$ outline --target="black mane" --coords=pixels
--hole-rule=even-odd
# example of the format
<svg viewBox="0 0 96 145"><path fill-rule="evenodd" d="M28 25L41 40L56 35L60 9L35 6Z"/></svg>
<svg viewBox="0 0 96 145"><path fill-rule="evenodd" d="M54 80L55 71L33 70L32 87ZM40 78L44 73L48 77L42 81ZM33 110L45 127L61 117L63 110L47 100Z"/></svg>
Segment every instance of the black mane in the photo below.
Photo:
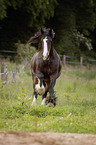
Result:
<svg viewBox="0 0 96 145"><path fill-rule="evenodd" d="M46 36L48 36L52 38L53 39L55 34L54 30L49 28L42 28L36 33L35 34L35 35L29 39L27 43L29 44L34 43L38 43L40 40L41 39Z"/></svg>

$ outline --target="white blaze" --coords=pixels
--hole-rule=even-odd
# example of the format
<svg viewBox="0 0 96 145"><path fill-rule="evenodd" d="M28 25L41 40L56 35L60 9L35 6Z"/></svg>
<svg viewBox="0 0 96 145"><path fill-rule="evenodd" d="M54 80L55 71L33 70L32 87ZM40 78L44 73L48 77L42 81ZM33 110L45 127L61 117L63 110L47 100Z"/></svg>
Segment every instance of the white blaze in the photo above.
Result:
<svg viewBox="0 0 96 145"><path fill-rule="evenodd" d="M48 56L48 51L47 40L48 40L46 36L43 40L44 47L43 54L43 59L46 60Z"/></svg>

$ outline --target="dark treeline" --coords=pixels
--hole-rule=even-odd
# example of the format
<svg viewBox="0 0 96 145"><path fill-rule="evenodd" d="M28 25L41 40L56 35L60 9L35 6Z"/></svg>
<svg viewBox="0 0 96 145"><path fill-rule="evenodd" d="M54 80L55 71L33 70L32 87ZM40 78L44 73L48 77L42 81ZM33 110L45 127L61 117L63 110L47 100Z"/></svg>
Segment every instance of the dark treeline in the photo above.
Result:
<svg viewBox="0 0 96 145"><path fill-rule="evenodd" d="M18 41L22 43L26 43L30 36L34 35L34 33L38 31L41 27L49 27L53 28L56 34L54 39L54 43L55 47L58 52L58 53L63 54L79 57L81 55L90 56L95 58L96 56L96 0L65 0L19 0L0 0L0 49L15 50L16 50L16 46L15 45Z"/></svg>

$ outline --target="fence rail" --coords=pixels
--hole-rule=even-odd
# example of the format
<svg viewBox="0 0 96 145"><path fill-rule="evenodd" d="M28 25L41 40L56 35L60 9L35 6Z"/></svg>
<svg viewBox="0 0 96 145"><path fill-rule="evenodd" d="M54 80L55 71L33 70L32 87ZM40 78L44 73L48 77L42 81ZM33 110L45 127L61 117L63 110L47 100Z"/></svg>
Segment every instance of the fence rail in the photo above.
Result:
<svg viewBox="0 0 96 145"><path fill-rule="evenodd" d="M63 65L69 64L73 64L83 66L85 64L87 64L84 62L86 58L82 57L81 55L80 60L81 61L74 61L73 57L64 55L60 55L61 58L62 56L62 61ZM9 77L8 67L7 66L4 62L3 63L1 58L1 60L1 69L0 76L1 82L2 84L6 84L10 81L7 79L9 79L8 75ZM12 81L13 82L14 82L16 78L16 74L20 71L20 68L18 67L15 68L17 69L13 69L11 73ZM21 66L22 70L23 69L27 66L27 69L29 65L29 69L30 68L29 64L30 66L30 61L29 61L26 59ZM89 62L94 62L95 66L96 64L96 60L94 59L88 59L90 58L86 59L89 60L86 62L90 61ZM89 66L91 65L87 65ZM90 63L87 63L88 64Z"/></svg>
<svg viewBox="0 0 96 145"><path fill-rule="evenodd" d="M17 54L17 52L16 51L4 50L0 50L1 53L13 53Z"/></svg>
<svg viewBox="0 0 96 145"><path fill-rule="evenodd" d="M64 55L60 55L58 56L62 57L62 61L63 65L68 64L76 64L81 65L81 66L86 64L85 60L86 61L88 62L86 63L90 63L91 61L91 64L94 63L96 64L95 61L96 63L96 59L88 58L86 58L82 56L80 57L80 61L76 62L78 61L73 61L77 59L76 58L71 56ZM16 51L6 50L0 50L1 53L7 53L11 55L6 56L8 55L0 55L0 57L1 59L5 57L11 58L13 56L10 54L17 54L17 52ZM16 56L16 58L17 58L17 57ZM18 58L19 60L19 57Z"/></svg>
<svg viewBox="0 0 96 145"><path fill-rule="evenodd" d="M96 62L96 60L94 59L88 59L88 61L91 61Z"/></svg>
<svg viewBox="0 0 96 145"><path fill-rule="evenodd" d="M70 56L62 55L59 56L64 58L62 58L63 65L70 64L78 64L82 66L82 65L89 64L88 62L89 62L93 63L91 62L95 63L95 66L96 64L95 61L96 63L96 59L91 59L85 58L82 56L80 57L80 61L76 62L78 61L73 61L75 60L73 59L77 60L74 58ZM85 61L86 59L87 63ZM69 60L70 59L72 60Z"/></svg>

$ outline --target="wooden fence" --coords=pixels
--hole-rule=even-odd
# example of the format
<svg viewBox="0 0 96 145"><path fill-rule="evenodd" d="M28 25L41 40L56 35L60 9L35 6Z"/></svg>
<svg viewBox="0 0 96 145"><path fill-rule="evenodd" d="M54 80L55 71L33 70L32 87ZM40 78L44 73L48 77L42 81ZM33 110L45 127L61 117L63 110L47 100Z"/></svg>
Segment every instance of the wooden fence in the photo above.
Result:
<svg viewBox="0 0 96 145"><path fill-rule="evenodd" d="M64 55L60 55L63 65L69 64L73 65L71 64L81 65L82 66L86 64L87 65L88 64L90 64L93 65L91 64L96 65L96 59L88 58L86 58L82 56L80 57L79 61L76 61L76 58L71 56ZM0 57L1 59L5 57L11 58L11 56L12 58L14 53L16 55L18 53L16 51L6 50L0 50L0 53L3 53L5 55L0 55ZM8 55L5 54L9 53L8 54ZM9 54L10 54L10 55L9 56ZM20 58L18 58L18 59L19 59ZM17 58L17 57L16 57L16 58Z"/></svg>
<svg viewBox="0 0 96 145"><path fill-rule="evenodd" d="M63 65L70 64L72 64L81 65L79 66L88 65L86 64L93 65L91 64L96 65L96 59L93 59L85 58L82 56L80 57L80 61L73 61L76 60L74 57L64 55L60 55L61 58L62 56L62 61Z"/></svg>
<svg viewBox="0 0 96 145"><path fill-rule="evenodd" d="M3 61L1 64L1 71L0 75L1 75L2 84L7 84L8 74L8 70L7 66Z"/></svg>
<svg viewBox="0 0 96 145"><path fill-rule="evenodd" d="M73 65L71 64L81 65L81 66L86 64L90 64L93 65L91 64L96 65L96 59L86 58L82 56L80 57L80 61L73 61L77 59L76 58L71 56L64 55L60 55L60 56L62 59L63 66L64 65L69 64ZM6 50L0 50L0 53L3 53L5 55L0 55L0 57L1 59L5 57L11 58L12 56L13 58L13 54L17 54L17 52L16 51ZM11 55L6 55L7 53ZM19 58L18 57L18 59L19 59Z"/></svg>
<svg viewBox="0 0 96 145"><path fill-rule="evenodd" d="M74 61L74 58L70 56L62 55L60 55L62 62L63 65L70 64L72 65L73 64L82 66L86 64L90 64L92 65L93 62L94 64L95 66L96 64L96 59L90 59L86 58L82 57L81 55L80 60L81 61ZM1 83L3 84L7 84L9 82L8 77L9 74L7 65L3 62L2 63L2 58L1 61L1 70L0 75ZM20 70L19 66L18 68L17 66L15 70L14 68L11 73L13 74L11 74L12 76L12 82L15 82L16 76L16 75ZM22 70L23 69L27 66L28 67L29 65L29 69L30 68L29 64L30 66L30 62L28 60L27 62L27 58L21 66ZM87 59L87 63L86 62L85 64L86 60Z"/></svg>
<svg viewBox="0 0 96 145"><path fill-rule="evenodd" d="M2 85L4 85L8 83L9 82L8 79L8 75L9 71L8 73L8 68L6 64L3 62L1 62L1 71L0 76ZM20 68L18 67L15 68L17 69L13 69L12 72L12 82L14 82L16 77L16 74L19 73Z"/></svg>
<svg viewBox="0 0 96 145"><path fill-rule="evenodd" d="M0 56L1 60L3 58L12 58L18 53L16 51L6 50L0 50ZM8 55L7 56L7 54L8 54Z"/></svg>

